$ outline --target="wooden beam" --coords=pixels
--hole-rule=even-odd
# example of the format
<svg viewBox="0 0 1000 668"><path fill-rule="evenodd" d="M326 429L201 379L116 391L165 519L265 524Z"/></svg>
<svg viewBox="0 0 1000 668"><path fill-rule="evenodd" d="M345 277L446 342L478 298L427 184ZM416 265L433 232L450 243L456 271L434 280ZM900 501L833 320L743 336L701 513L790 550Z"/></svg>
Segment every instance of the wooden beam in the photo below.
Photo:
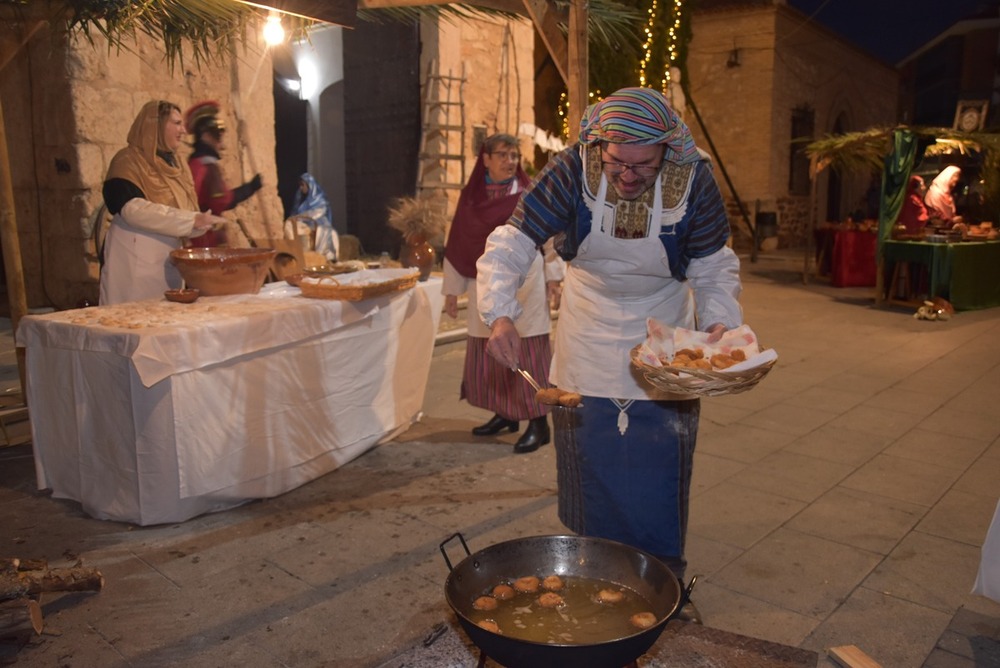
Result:
<svg viewBox="0 0 1000 668"><path fill-rule="evenodd" d="M837 665L846 668L881 668L881 665L855 645L845 645L843 646L832 647L827 650L829 656Z"/></svg>
<svg viewBox="0 0 1000 668"><path fill-rule="evenodd" d="M379 9L401 7L414 7L451 4L453 3L442 0L358 0L358 9ZM527 13L521 0L475 0L471 2L462 3L471 6L500 11L527 17Z"/></svg>
<svg viewBox="0 0 1000 668"><path fill-rule="evenodd" d="M244 4L266 9L271 9L305 18L350 28L355 27L358 4L353 0L264 0L258 1L238 0Z"/></svg>
<svg viewBox="0 0 1000 668"><path fill-rule="evenodd" d="M567 83L569 106L567 116L571 143L578 139L580 122L584 110L588 104L589 94L588 23L587 0L572 0L569 11L568 52L568 76Z"/></svg>
<svg viewBox="0 0 1000 668"><path fill-rule="evenodd" d="M552 0L523 0L523 4L534 24L536 29L565 84L570 87L569 60L567 39L559 27L560 23L567 24L569 20L568 12L560 11Z"/></svg>

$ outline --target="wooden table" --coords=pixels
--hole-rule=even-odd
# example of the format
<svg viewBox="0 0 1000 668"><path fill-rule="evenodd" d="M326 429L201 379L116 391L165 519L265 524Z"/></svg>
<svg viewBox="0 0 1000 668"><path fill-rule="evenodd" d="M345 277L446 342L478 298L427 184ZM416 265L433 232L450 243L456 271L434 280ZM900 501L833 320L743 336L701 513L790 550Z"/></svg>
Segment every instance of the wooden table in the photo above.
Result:
<svg viewBox="0 0 1000 668"><path fill-rule="evenodd" d="M1000 241L933 243L922 241L884 241L883 246L885 271L890 274L895 263L904 262L925 266L928 276L928 291L930 297L941 297L948 300L957 310L972 310L1000 306ZM880 300L885 299L886 295L878 295Z"/></svg>
<svg viewBox="0 0 1000 668"><path fill-rule="evenodd" d="M289 491L334 469L409 427L420 415L443 299L440 279L433 279L410 290L358 302L307 299L283 284L260 295L203 298L190 305L150 301L24 317L17 331L17 345L27 347L27 397L31 412L38 488L51 489L54 497L79 501L90 516L145 525L173 522Z"/></svg>

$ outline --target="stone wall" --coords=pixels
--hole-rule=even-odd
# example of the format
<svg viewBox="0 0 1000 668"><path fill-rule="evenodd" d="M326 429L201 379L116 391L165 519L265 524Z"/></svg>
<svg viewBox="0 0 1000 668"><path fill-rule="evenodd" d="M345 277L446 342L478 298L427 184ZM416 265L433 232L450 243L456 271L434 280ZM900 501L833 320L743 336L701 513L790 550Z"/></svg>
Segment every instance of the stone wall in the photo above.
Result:
<svg viewBox="0 0 1000 668"><path fill-rule="evenodd" d="M717 149L716 179L733 212L739 211L734 199L738 196L752 217L756 210L777 212L780 246L803 246L816 220L826 220L828 173L819 173L813 194L801 195L789 192L793 109L810 109L815 117L814 139L834 132L839 118L841 133L895 124L899 86L897 73L786 6L777 4L699 12L693 17L688 67L693 100L703 118L707 135L690 111L685 117L700 147L709 150L709 136ZM843 212L855 209L871 182L871 174L844 174L840 205ZM747 226L735 216L732 227L741 235ZM721 174L724 168L735 188L735 195Z"/></svg>
<svg viewBox="0 0 1000 668"><path fill-rule="evenodd" d="M464 155L464 178L468 178L477 156L474 140L478 128L479 134L487 136L500 132L519 136L522 155L533 155L534 143L517 132L521 123L535 123L533 58L534 36L532 24L528 20L478 18L459 21L424 21L421 26L422 51L421 72L426 73L431 60L435 60L439 74L466 78L461 95L464 108L465 142L459 143L457 133L452 133L447 147L442 143L437 146L439 151ZM462 165L457 161L448 161L446 182L457 184L463 182ZM453 213L459 192L456 188L441 191L447 199L448 218ZM422 85L426 85L426 76L422 73Z"/></svg>
<svg viewBox="0 0 1000 668"><path fill-rule="evenodd" d="M0 87L4 108L4 127L8 140L17 219L29 308L47 307L66 308L97 301L99 272L94 239L102 204L101 187L111 157L126 144L127 132L140 108L151 99L167 99L186 109L191 103L210 98L222 103L229 132L221 166L230 185L238 185L259 170L266 186L257 196L225 215L234 222L228 231L232 245L248 245L235 221L238 216L256 238L267 238L266 222L280 232L281 206L275 189L274 128L270 57L260 48L238 53L238 86L233 87L229 60L197 66L190 54L172 70L166 65L160 43L142 36L126 50L112 49L97 35L93 42L45 28L39 31L0 74ZM238 90L252 151L239 151L231 91ZM0 31L6 47L17 39L13 32Z"/></svg>

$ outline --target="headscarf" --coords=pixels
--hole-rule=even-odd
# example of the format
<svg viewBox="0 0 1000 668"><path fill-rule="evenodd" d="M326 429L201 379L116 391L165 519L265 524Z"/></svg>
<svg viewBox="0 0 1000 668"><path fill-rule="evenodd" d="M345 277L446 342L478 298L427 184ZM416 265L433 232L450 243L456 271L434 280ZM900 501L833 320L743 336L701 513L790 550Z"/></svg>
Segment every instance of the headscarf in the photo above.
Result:
<svg viewBox="0 0 1000 668"><path fill-rule="evenodd" d="M929 217L921 193L924 183L923 178L918 175L911 175L905 200L897 222L906 227L907 233L914 234L919 233L927 223Z"/></svg>
<svg viewBox="0 0 1000 668"><path fill-rule="evenodd" d="M587 108L581 120L580 142L586 145L602 142L621 144L647 145L664 144L666 148L664 160L680 164L694 163L702 159L696 147L689 129L671 108L663 95L653 89L634 87L621 89Z"/></svg>
<svg viewBox="0 0 1000 668"><path fill-rule="evenodd" d="M951 221L956 215L956 209L954 200L951 190L950 182L954 175L961 172L960 168L954 165L949 165L942 170L933 180L923 200L929 209L944 221Z"/></svg>
<svg viewBox="0 0 1000 668"><path fill-rule="evenodd" d="M513 179L519 186L517 192L490 199L487 194L487 171L484 160L486 144L481 147L468 182L461 192L451 226L445 250L445 256L461 275L470 278L476 278L476 261L484 252L487 238L491 232L509 219L524 190L531 182L519 163Z"/></svg>
<svg viewBox="0 0 1000 668"><path fill-rule="evenodd" d="M313 226L332 228L332 220L330 206L323 190L313 176L308 173L303 173L299 179L307 185L307 191L304 196L300 188L295 191L291 215L305 214L318 209L322 210L321 214L311 214L305 222Z"/></svg>
<svg viewBox="0 0 1000 668"><path fill-rule="evenodd" d="M174 165L170 165L156 153L166 151L160 135L159 101L154 100L145 104L131 126L127 140L128 146L117 153L111 161L106 179L120 178L135 184L151 202L191 211L199 211L192 175L186 161L175 156Z"/></svg>

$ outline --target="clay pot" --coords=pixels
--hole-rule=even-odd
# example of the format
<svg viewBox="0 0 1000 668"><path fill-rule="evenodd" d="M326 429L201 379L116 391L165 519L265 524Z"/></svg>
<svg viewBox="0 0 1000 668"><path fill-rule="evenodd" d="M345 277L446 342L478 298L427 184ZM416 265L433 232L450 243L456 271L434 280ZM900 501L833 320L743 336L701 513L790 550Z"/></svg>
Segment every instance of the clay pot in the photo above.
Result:
<svg viewBox="0 0 1000 668"><path fill-rule="evenodd" d="M187 287L199 290L202 296L212 296L238 294L255 294L259 292L272 266L276 253L276 249L254 248L184 248L171 251L170 260L178 269Z"/></svg>
<svg viewBox="0 0 1000 668"><path fill-rule="evenodd" d="M426 281L429 277L436 259L436 254L434 248L422 234L412 233L404 237L399 260L402 266L407 268L411 267L420 269L419 281Z"/></svg>

